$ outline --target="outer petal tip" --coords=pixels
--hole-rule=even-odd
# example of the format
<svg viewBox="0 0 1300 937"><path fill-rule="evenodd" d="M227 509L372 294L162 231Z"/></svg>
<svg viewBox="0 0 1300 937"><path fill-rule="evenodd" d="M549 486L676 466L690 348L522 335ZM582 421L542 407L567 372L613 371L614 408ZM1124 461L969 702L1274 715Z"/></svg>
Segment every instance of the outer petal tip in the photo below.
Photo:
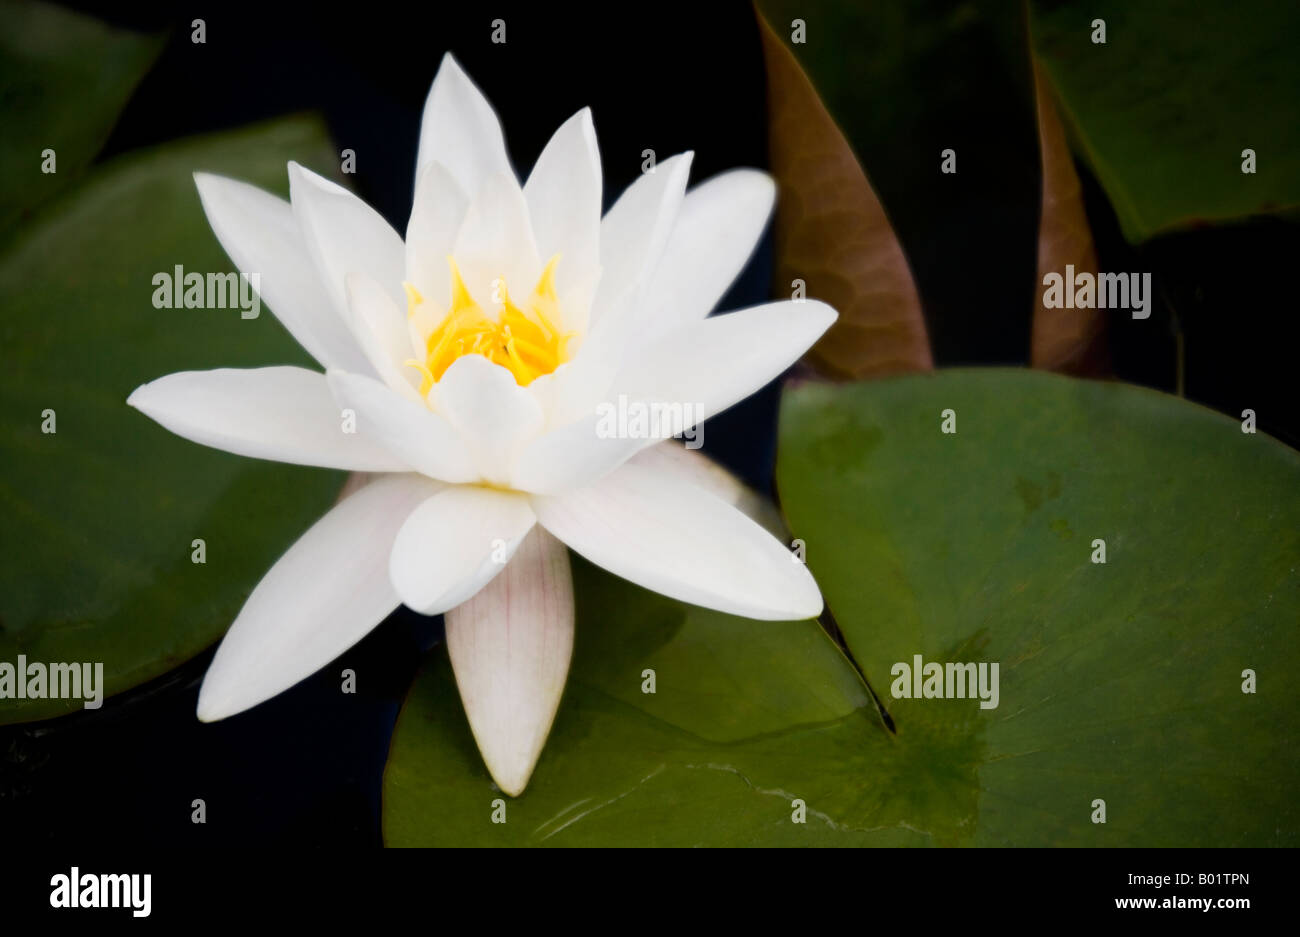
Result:
<svg viewBox="0 0 1300 937"><path fill-rule="evenodd" d="M300 164L293 160L289 160L286 166L287 174L290 181L290 201L292 201L295 188L300 188L306 183L310 181L313 174L307 170Z"/></svg>
<svg viewBox="0 0 1300 937"><path fill-rule="evenodd" d="M167 394L166 387L171 386L167 375L141 384L130 393L125 401L127 405L156 421L160 403L165 405Z"/></svg>
<svg viewBox="0 0 1300 937"><path fill-rule="evenodd" d="M835 308L824 302L812 299L807 299L798 304L803 307L798 313L805 318L813 333L808 343L808 348L819 339L839 318L839 313Z"/></svg>
<svg viewBox="0 0 1300 937"><path fill-rule="evenodd" d="M824 600L815 584L811 588L811 594L798 604L795 609L796 615L796 620L814 619L820 616L824 608Z"/></svg>
<svg viewBox="0 0 1300 937"><path fill-rule="evenodd" d="M818 584L808 567L791 552L790 562L797 565L796 574L788 584L789 594L788 602L781 603L781 607L773 607L768 618L788 620L805 620L818 618L824 609L825 603Z"/></svg>
<svg viewBox="0 0 1300 937"><path fill-rule="evenodd" d="M220 721L225 717L214 708L210 704L206 706L201 696L197 709L196 715L199 722L206 723L211 723Z"/></svg>
<svg viewBox="0 0 1300 937"><path fill-rule="evenodd" d="M441 59L430 88L430 95L440 82L453 82L460 84L468 85L477 91L477 87L457 58L451 51L447 51Z"/></svg>
<svg viewBox="0 0 1300 937"><path fill-rule="evenodd" d="M508 766L498 764L495 769L490 771L496 784L505 793L513 798L519 797L523 792L531 776L533 766L518 764Z"/></svg>
<svg viewBox="0 0 1300 937"><path fill-rule="evenodd" d="M755 193L759 195L766 208L764 213L765 219L770 217L777 195L777 188L774 178L768 173L761 170L747 170L747 175L753 179Z"/></svg>
<svg viewBox="0 0 1300 937"><path fill-rule="evenodd" d="M204 723L212 723L220 721L236 714L239 710L231 706L228 700L222 701L214 690L215 683L206 675L201 685L196 711L197 720Z"/></svg>
<svg viewBox="0 0 1300 937"><path fill-rule="evenodd" d="M218 185L224 181L231 181L228 177L215 173L199 170L192 172L192 177L201 193L206 189Z"/></svg>

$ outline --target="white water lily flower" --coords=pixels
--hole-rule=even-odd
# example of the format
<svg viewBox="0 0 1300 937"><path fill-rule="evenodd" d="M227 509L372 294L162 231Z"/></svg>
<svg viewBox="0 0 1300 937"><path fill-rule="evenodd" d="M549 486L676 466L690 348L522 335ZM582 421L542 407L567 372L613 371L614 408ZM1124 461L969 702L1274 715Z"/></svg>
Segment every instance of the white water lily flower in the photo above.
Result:
<svg viewBox="0 0 1300 937"><path fill-rule="evenodd" d="M196 173L201 202L217 237L241 272L259 274L261 297L326 373L288 367L174 373L138 388L127 401L175 434L245 456L381 475L339 502L288 550L255 588L222 643L201 687L197 716L217 721L271 698L340 656L402 603L423 614L445 613L448 651L473 734L494 781L511 796L523 791L549 731L567 674L573 641L574 601L566 547L630 581L680 600L761 620L805 619L819 614L823 600L809 572L783 545L703 480L682 448L658 438L612 438L598 429L600 403L685 403L699 420L728 408L784 372L830 325L837 314L819 301L777 302L706 319L752 252L770 213L775 190L767 174L749 170L728 171L686 192L691 153L673 157L639 178L601 218L601 168L590 111L582 110L557 129L522 188L510 165L497 115L449 54L433 82L422 119L414 202L404 241L375 211L344 189L290 162L290 203L236 180Z"/></svg>

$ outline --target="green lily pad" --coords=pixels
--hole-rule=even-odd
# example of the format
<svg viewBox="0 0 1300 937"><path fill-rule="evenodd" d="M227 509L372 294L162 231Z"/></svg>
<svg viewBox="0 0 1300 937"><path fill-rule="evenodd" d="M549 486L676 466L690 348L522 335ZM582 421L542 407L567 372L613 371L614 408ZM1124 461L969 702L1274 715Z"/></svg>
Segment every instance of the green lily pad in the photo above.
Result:
<svg viewBox="0 0 1300 937"><path fill-rule="evenodd" d="M1272 0L1243 0L1229 4L1201 4L1194 11L1176 0L1134 3L1123 0L1070 0L1060 3L1033 2L1033 39L1057 90L1064 117L1091 168L1111 200L1126 238L1137 243L1167 230L1297 208L1300 203L1300 123L1294 119L1294 102L1300 83L1300 58L1295 53L1295 37L1300 34L1300 5ZM1242 150L1256 151L1256 173L1242 174ZM1106 43L1093 44L1093 21L1105 20Z"/></svg>
<svg viewBox="0 0 1300 937"><path fill-rule="evenodd" d="M74 182L99 152L127 100L162 48L162 37L143 35L110 27L92 18L34 0L3 0L0 11L0 123L4 130L0 143L0 233L9 230L25 213ZM54 172L43 172L44 150L55 151Z"/></svg>
<svg viewBox="0 0 1300 937"><path fill-rule="evenodd" d="M0 662L103 662L107 693L117 693L164 673L220 638L249 592L282 551L331 504L343 480L342 473L278 465L209 450L174 436L126 405L126 398L137 385L178 370L312 363L264 306L256 319L242 319L240 309L155 309L153 275L174 270L217 272L233 269L205 220L191 175L196 169L225 173L285 194L290 157L327 167L333 159L323 126L318 120L299 118L166 146L115 160L31 222L0 254L0 335L6 352L0 387L6 405L0 413L0 498L6 530L0 546ZM0 699L0 723L42 719L81 707L81 700ZM206 564L191 562L194 539L206 541ZM47 411L54 411L54 433L43 432Z"/></svg>
<svg viewBox="0 0 1300 937"><path fill-rule="evenodd" d="M1295 844L1298 824L1289 798L1297 777L1295 685L1300 455L1207 410L1145 390L1020 371L963 371L788 392L783 412L779 477L786 508L852 651L890 710L896 733L887 730L853 669L813 622L767 623L741 620L657 597L578 561L576 658L552 734L527 790L515 801L494 790L467 727L445 651L435 650L399 717L384 782L384 830L389 845L1031 845ZM890 666L920 653L926 661L998 661L999 706L983 710L974 699L895 700L890 695ZM957 410L958 434L940 434L940 410ZM1107 564L1091 564L1093 537L1107 539ZM1242 669L1258 674L1258 693L1242 694ZM645 669L655 670L656 694L641 693ZM1106 801L1106 823L1092 823L1097 798ZM506 822L491 822L501 803Z"/></svg>
<svg viewBox="0 0 1300 937"><path fill-rule="evenodd" d="M962 371L845 387L806 386L785 395L777 479L784 509L857 663L889 709L904 746L919 734L963 750L970 760L942 767L919 755L910 784L950 783L959 771L966 800L959 841L981 844L1168 845L1295 845L1300 827L1291 795L1300 777L1296 626L1300 611L1300 454L1265 436L1243 433L1241 422L1150 390L1013 370ZM973 700L893 698L894 666L922 662L999 662L999 704L984 710ZM957 433L941 433L942 410L954 410ZM1106 824L1090 822L1095 798L1106 803ZM1247 669L1255 673L1256 693L1243 693ZM911 824L928 830L935 818L917 814ZM1093 562L1098 540L1105 540L1105 564Z"/></svg>

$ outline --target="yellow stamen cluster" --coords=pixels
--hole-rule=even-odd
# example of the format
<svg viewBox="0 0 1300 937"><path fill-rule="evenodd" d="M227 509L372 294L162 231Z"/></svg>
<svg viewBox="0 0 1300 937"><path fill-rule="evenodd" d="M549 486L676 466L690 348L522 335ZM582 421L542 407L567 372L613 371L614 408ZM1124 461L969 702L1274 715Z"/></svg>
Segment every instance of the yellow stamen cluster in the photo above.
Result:
<svg viewBox="0 0 1300 937"><path fill-rule="evenodd" d="M566 346L573 333L561 333L554 323L559 317L554 278L559 255L555 255L547 264L525 308L516 305L509 296L503 279L498 282L502 308L497 320L486 314L468 291L453 257L448 257L451 273L451 303L449 313L427 336L425 361L410 359L403 364L417 369L422 377L420 392L423 396L456 360L466 355L480 355L510 371L519 385L526 386L539 376L550 373L567 360ZM411 284L405 283L409 316L414 317L425 300Z"/></svg>

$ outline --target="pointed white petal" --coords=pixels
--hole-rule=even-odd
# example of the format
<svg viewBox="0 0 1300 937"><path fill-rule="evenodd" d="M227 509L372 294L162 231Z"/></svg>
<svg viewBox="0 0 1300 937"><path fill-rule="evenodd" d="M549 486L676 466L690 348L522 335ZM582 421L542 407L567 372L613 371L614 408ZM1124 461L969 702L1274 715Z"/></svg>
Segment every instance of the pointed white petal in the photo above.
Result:
<svg viewBox="0 0 1300 937"><path fill-rule="evenodd" d="M639 305L630 300L653 272L665 248L683 200L693 153L687 152L672 157L657 166L653 172L645 173L629 186L602 220L600 235L600 261L602 270L591 317L593 324L608 315L634 315Z"/></svg>
<svg viewBox="0 0 1300 937"><path fill-rule="evenodd" d="M389 567L391 581L403 603L417 612L430 615L442 613L466 601L503 570L536 520L525 495L475 486L451 486L424 502L411 513L394 540Z"/></svg>
<svg viewBox="0 0 1300 937"><path fill-rule="evenodd" d="M299 225L288 202L245 183L206 173L195 173L194 177L204 211L219 242L241 273L257 283L261 298L300 345L323 366L365 372L365 360L331 302L300 233Z"/></svg>
<svg viewBox="0 0 1300 937"><path fill-rule="evenodd" d="M483 478L495 484L508 485L517 453L541 431L545 419L535 396L519 385L509 371L479 355L465 355L450 366L430 393L433 404L465 442L475 466Z"/></svg>
<svg viewBox="0 0 1300 937"><path fill-rule="evenodd" d="M557 293L567 330L582 329L598 276L602 196L601 164L590 109L584 107L557 130L540 155L523 189L539 254L543 263L556 254L563 256L556 274Z"/></svg>
<svg viewBox="0 0 1300 937"><path fill-rule="evenodd" d="M420 402L420 397L411 380L414 370L403 366L403 362L413 356L405 313L394 304L388 292L370 277L360 273L349 273L346 278L347 305L346 309L349 326L375 372L388 387L413 402Z"/></svg>
<svg viewBox="0 0 1300 937"><path fill-rule="evenodd" d="M372 378L332 370L326 377L339 407L355 410L357 431L378 440L390 451L399 455L410 468L432 478L451 483L476 482L480 477L461 438L444 419L421 403L408 400Z"/></svg>
<svg viewBox="0 0 1300 937"><path fill-rule="evenodd" d="M452 254L456 238L468 209L469 199L442 163L432 162L424 171L417 186L405 242L406 280L414 285L426 301L443 310L448 307L450 294L450 274L447 257Z"/></svg>
<svg viewBox="0 0 1300 937"><path fill-rule="evenodd" d="M796 361L833 324L837 313L824 303L812 299L804 302L782 301L694 321L658 339L642 351L631 355L604 399L593 404L585 417L539 436L520 452L513 477L516 488L539 493L556 493L593 482L642 449L681 429L665 420L661 435L649 438L609 437L601 425L609 426L601 412L618 413L620 393L626 398L627 406L661 406L691 417L691 425L721 412L763 387Z"/></svg>
<svg viewBox="0 0 1300 937"><path fill-rule="evenodd" d="M571 575L566 548L540 527L534 527L504 571L473 597L446 614L446 640L460 695L474 736L489 771L497 785L509 795L518 796L526 786L550 730L565 683L572 652L575 609Z"/></svg>
<svg viewBox="0 0 1300 937"><path fill-rule="evenodd" d="M359 198L342 187L291 161L289 165L291 203L309 252L316 264L327 290L341 313L346 307L345 279L348 273L357 272L365 274L381 284L399 306L404 308L405 299L401 284L405 274L405 250L400 236L376 211Z"/></svg>
<svg viewBox="0 0 1300 937"><path fill-rule="evenodd" d="M692 156L689 152L672 157L631 185L601 222L599 284L590 311L589 329L582 333L576 356L555 374L547 427L559 427L589 415L622 368L626 350L635 345L657 312L643 302L643 295L663 253L682 202Z"/></svg>
<svg viewBox="0 0 1300 937"><path fill-rule="evenodd" d="M496 173L486 179L473 199L457 236L453 253L464 281L475 299L487 310L499 307L503 296L496 281L504 279L506 288L516 302L526 299L536 284L542 270L533 236L528 207L517 181L511 176Z"/></svg>
<svg viewBox="0 0 1300 937"><path fill-rule="evenodd" d="M753 170L736 170L715 176L686 193L669 241L642 298L650 325L659 332L709 315L745 265L767 223L775 197L775 186L768 174Z"/></svg>
<svg viewBox="0 0 1300 937"><path fill-rule="evenodd" d="M779 541L736 508L694 484L629 463L589 487L558 497L534 497L533 508L540 524L586 559L639 585L683 601L754 619L785 620L810 618L819 614L823 603L816 584L806 567Z"/></svg>
<svg viewBox="0 0 1300 937"><path fill-rule="evenodd" d="M437 489L435 484L417 475L389 475L365 486L329 511L282 556L253 591L220 646L201 686L197 717L206 723L234 715L277 695L338 657L382 621L400 603L388 577L388 558L396 532L413 509Z"/></svg>
<svg viewBox="0 0 1300 937"><path fill-rule="evenodd" d="M581 322L576 355L556 373L548 412L548 428L559 427L589 415L621 371L627 352L663 331L665 317L649 292L653 287L682 203L692 156L689 152L670 159L629 187L602 222L599 284L587 322ZM718 246L711 244L704 248L707 259Z"/></svg>
<svg viewBox="0 0 1300 937"><path fill-rule="evenodd" d="M222 369L173 373L138 387L126 402L177 435L195 442L244 456L297 464L348 470L380 472L409 471L408 464L373 435L344 433L344 418L322 374L301 368L284 366L253 369Z"/></svg>
<svg viewBox="0 0 1300 937"><path fill-rule="evenodd" d="M444 57L430 90L422 117L416 176L417 183L427 166L435 160L446 167L463 191L472 195L477 192L484 179L495 172L513 176L499 120L491 105L449 52Z"/></svg>
<svg viewBox="0 0 1300 937"><path fill-rule="evenodd" d="M634 399L694 403L697 411L707 417L723 411L768 384L798 360L837 319L836 310L818 300L779 301L694 321L661 337L639 354L629 354L626 366L615 381L615 389Z"/></svg>

